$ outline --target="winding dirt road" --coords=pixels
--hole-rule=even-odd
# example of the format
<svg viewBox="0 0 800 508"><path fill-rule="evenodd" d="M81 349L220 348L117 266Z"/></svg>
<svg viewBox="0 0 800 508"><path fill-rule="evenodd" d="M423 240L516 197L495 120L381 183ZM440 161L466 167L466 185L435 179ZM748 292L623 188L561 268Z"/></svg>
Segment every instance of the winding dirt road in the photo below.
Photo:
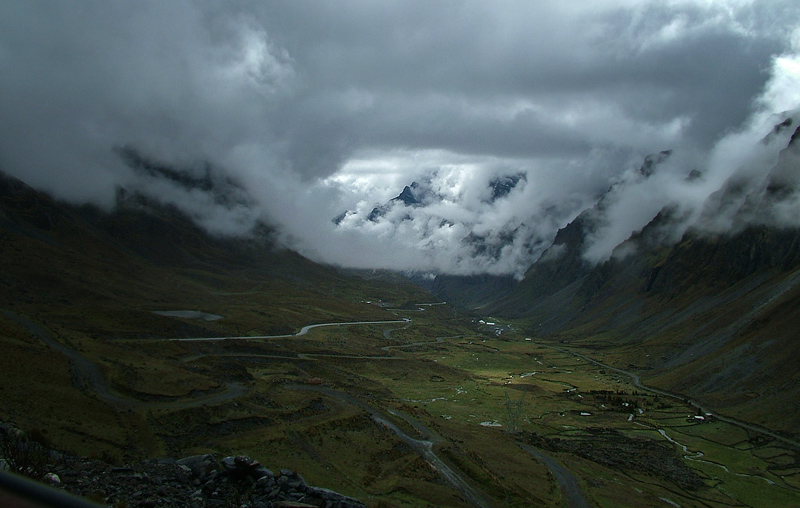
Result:
<svg viewBox="0 0 800 508"><path fill-rule="evenodd" d="M550 470L560 487L570 507L571 508L592 508L579 486L577 480L574 475L554 459L541 451L529 445L519 444L520 447L545 465Z"/></svg>
<svg viewBox="0 0 800 508"><path fill-rule="evenodd" d="M379 324L402 323L410 322L410 319L402 320L365 321L349 322L323 323L304 326L298 333L293 334L273 335L251 336L232 336L210 337L188 338L182 338L164 339L167 340L181 342L219 341L232 340L252 340L263 339L286 338L291 338L306 335L310 330L320 327ZM149 341L154 339L145 339Z"/></svg>
<svg viewBox="0 0 800 508"><path fill-rule="evenodd" d="M8 310L1 309L3 315L26 329L52 349L66 356L69 360L74 386L80 390L93 393L101 400L117 407L125 409L144 408L181 409L221 403L238 398L246 394L248 390L246 386L240 383L232 382L227 383L223 390L195 397L177 397L173 400L163 401L147 401L125 396L112 390L99 366L78 351L67 346L55 339L51 331L42 325ZM164 339L174 341L210 341L262 339L296 337L304 335L314 328L330 326L364 325L394 323L410 323L409 319L402 320L368 321L314 324L305 326L297 334L244 337L221 337L199 338ZM301 353L296 356L262 355L251 355L300 360L313 360L317 358L332 357L378 360L397 360L401 357ZM184 359L185 362L204 356L249 356L239 354L201 355Z"/></svg>
<svg viewBox="0 0 800 508"><path fill-rule="evenodd" d="M180 409L220 403L240 397L245 394L247 390L245 386L239 383L228 383L222 391L191 398L182 397L171 401L145 401L123 396L115 392L111 389L98 365L94 363L79 352L66 346L55 339L50 331L43 326L15 313L5 310L1 310L3 315L25 328L52 349L66 356L69 360L74 384L79 390L93 392L101 400L117 407L126 409L137 408L157 408Z"/></svg>
<svg viewBox="0 0 800 508"><path fill-rule="evenodd" d="M481 493L436 454L435 447L445 440L417 420L408 416L395 411L389 412L395 417L403 419L419 433L422 439L418 439L410 436L395 424L391 422L391 418L382 411L346 393L320 386L298 385L284 385L285 388L297 390L315 391L363 408L374 420L393 432L417 453L434 466L440 475L444 479L472 505L478 508L490 508L491 505Z"/></svg>

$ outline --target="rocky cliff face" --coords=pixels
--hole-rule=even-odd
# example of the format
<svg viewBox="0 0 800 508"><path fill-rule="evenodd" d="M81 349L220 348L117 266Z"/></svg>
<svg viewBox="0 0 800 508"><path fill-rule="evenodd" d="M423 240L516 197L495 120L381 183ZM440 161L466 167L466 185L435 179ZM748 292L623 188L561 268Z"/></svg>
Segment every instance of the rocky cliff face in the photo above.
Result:
<svg viewBox="0 0 800 508"><path fill-rule="evenodd" d="M598 200L594 206L583 211L572 221L557 232L552 244L526 272L524 278L514 289L511 295L503 299L499 307L504 313L518 317L534 315L540 322L547 320L546 330L555 329L565 324L565 316L579 311L582 305L573 306L573 298L578 292L591 293L595 291L599 278L604 277L605 268L593 265L585 256L588 240L607 220L608 208L627 183L622 180L612 185ZM671 151L664 151L646 157L641 166L633 176L633 180L643 180L653 175L659 165L669 158Z"/></svg>

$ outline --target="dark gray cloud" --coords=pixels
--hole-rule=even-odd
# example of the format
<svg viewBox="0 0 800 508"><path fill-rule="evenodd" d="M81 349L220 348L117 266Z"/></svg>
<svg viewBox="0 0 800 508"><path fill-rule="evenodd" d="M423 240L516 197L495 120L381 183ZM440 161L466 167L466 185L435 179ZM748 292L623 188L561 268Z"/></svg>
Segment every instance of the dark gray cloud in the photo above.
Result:
<svg viewBox="0 0 800 508"><path fill-rule="evenodd" d="M758 132L754 118L796 107L791 96L800 11L795 2L766 0L719 2L694 1L528 2L219 1L64 2L11 0L0 3L0 168L64 198L110 205L118 185L177 203L214 231L240 234L261 218L281 227L286 240L313 257L333 262L425 270L520 272L557 230L651 152L675 148L674 164L664 170L679 180L691 167L721 166L720 143L730 143L732 131ZM414 211L411 222L361 224L356 213L348 229L329 222L344 210L368 210L388 200L414 180L431 176L447 199L432 209ZM161 166L202 174L202 168L213 167L218 182L237 182L237 207L219 206L219 193L182 187L170 174L136 171L119 156L119 147L130 147ZM624 219L627 209L648 211L658 203L634 193L658 191L633 184L608 227L614 231L593 252L596 260L608 255L608 245L639 222ZM526 186L489 205L484 198L493 177L526 174ZM483 258L463 240L472 232L484 239L493 255ZM504 250L492 231L506 239L512 230L515 238ZM693 196L697 193L677 184L668 188Z"/></svg>
<svg viewBox="0 0 800 508"><path fill-rule="evenodd" d="M379 4L291 2L271 6L281 14L267 18L270 33L296 56L307 82L342 92L341 100L363 101L361 107L350 111L356 121L349 125L354 142L427 143L460 151L466 146L484 153L520 153L519 137L528 134L527 155L536 156L548 146L564 146L563 150L587 150L584 134L552 121L553 110L572 110L576 115L588 101L614 106L616 113L641 123L660 124L681 116L693 119L685 135L707 147L725 129L743 122L750 110L749 102L765 83L770 56L784 49L786 33L765 31L761 25L770 26L777 14L760 16L754 7L738 14L742 19L719 18L724 11L690 5L642 4L637 8L594 9L578 1L571 10L553 3L435 3L421 7L418 3ZM564 141L551 144L552 136ZM769 11L780 9L773 3ZM537 136L547 139L537 144Z"/></svg>

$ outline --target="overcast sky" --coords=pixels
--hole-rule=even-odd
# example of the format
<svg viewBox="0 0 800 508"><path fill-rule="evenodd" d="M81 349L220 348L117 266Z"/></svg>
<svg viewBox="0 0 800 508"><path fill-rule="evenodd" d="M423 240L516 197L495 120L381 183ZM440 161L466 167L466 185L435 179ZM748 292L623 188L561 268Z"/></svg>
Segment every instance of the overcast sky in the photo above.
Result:
<svg viewBox="0 0 800 508"><path fill-rule="evenodd" d="M463 273L520 273L548 246L556 232L616 181L622 192L587 258L604 260L616 244L646 223L663 206L677 200L696 208L734 172L739 147L763 137L782 112L800 107L800 8L795 0L712 1L578 0L568 1L223 1L51 2L3 0L0 4L0 169L67 200L111 206L118 186L176 204L214 232L242 235L259 219L278 227L283 240L313 259L352 266ZM187 188L162 175L133 170L119 155L121 146L199 177L209 164L216 182L226 182L234 200L219 200L219 192ZM365 220L374 206L387 202L413 181L426 181L440 200L430 206L394 212L376 221ZM668 149L674 153L657 177L643 184L634 178L645 155ZM493 177L519 174L526 176L506 197L492 201L488 187ZM692 189L681 183L692 168L711 176ZM490 255L464 240L471 232L485 240ZM352 213L337 226L330 220L347 210Z"/></svg>

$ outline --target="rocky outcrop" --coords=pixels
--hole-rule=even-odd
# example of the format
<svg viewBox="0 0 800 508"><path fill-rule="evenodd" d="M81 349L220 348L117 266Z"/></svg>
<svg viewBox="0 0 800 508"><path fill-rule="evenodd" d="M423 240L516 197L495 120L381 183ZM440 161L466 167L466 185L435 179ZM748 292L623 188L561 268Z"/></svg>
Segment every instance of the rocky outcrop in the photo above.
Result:
<svg viewBox="0 0 800 508"><path fill-rule="evenodd" d="M217 460L211 455L198 455L179 459L155 459L128 466L114 466L98 461L72 457L60 456L41 480L51 486L108 506L175 508L247 507L252 508L365 508L364 504L358 500L321 487L309 486L300 474L287 469L274 472L248 456L230 456Z"/></svg>

